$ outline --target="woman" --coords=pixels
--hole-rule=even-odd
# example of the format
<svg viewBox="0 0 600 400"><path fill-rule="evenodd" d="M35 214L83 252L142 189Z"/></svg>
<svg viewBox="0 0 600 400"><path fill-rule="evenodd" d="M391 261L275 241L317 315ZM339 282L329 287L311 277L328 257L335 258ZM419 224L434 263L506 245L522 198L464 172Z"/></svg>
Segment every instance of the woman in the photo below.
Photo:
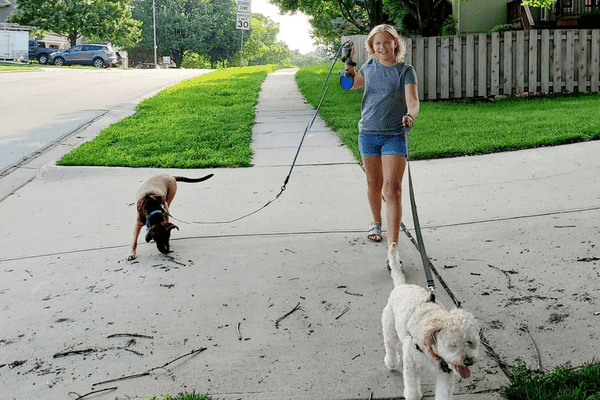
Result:
<svg viewBox="0 0 600 400"><path fill-rule="evenodd" d="M373 222L369 228L368 238L377 242L381 241L381 223L382 193L386 202L387 240L389 249L395 251L398 240L402 213L401 198L402 180L406 164L407 152L406 135L413 126L419 111L419 104L416 74L412 66L403 63L405 52L405 43L392 26L383 24L376 27L368 34L366 47L370 58L358 71L346 62L346 67L354 78L352 89L364 88L359 126L359 149L366 173L368 188L368 198L373 218Z"/></svg>

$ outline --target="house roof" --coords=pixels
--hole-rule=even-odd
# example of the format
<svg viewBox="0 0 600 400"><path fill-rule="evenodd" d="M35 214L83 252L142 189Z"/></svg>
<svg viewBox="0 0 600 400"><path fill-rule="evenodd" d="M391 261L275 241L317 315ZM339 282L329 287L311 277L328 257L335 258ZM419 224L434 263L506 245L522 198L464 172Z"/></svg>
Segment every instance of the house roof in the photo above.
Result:
<svg viewBox="0 0 600 400"><path fill-rule="evenodd" d="M8 17L15 11L16 7L16 0L0 0L0 23L5 23L8 21Z"/></svg>

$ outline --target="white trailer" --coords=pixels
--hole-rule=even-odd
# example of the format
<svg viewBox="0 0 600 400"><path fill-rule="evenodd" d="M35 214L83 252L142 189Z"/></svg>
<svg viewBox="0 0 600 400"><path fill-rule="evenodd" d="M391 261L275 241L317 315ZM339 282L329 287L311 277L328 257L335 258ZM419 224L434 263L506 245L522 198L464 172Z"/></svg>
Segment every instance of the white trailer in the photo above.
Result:
<svg viewBox="0 0 600 400"><path fill-rule="evenodd" d="M28 58L29 40L29 32L25 30L0 30L0 60L23 60Z"/></svg>

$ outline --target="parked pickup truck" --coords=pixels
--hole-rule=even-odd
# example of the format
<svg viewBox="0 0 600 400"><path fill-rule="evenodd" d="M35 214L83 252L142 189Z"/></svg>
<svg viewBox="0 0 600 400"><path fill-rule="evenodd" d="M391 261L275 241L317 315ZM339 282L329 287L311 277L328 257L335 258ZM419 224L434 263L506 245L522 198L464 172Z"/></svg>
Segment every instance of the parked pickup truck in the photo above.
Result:
<svg viewBox="0 0 600 400"><path fill-rule="evenodd" d="M44 42L39 41L35 40L29 40L29 60L36 59L41 64L47 64L50 58L51 53L59 51L60 50L56 48L46 47Z"/></svg>

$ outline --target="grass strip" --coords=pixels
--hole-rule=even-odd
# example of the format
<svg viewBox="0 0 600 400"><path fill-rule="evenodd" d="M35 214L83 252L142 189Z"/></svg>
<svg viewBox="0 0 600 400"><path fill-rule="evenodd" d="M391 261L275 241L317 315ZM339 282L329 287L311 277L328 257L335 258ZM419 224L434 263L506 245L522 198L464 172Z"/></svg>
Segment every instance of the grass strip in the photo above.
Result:
<svg viewBox="0 0 600 400"><path fill-rule="evenodd" d="M509 400L600 400L600 362L590 362L577 369L561 367L555 368L548 373L531 371L522 361L518 360L517 365L512 368L513 384L502 391L502 396Z"/></svg>
<svg viewBox="0 0 600 400"><path fill-rule="evenodd" d="M448 101L440 102L422 101L420 113L414 127L409 136L409 148L411 159L431 159L491 153L565 144L600 139L600 94L581 94L577 95L557 95L538 97L523 96L481 101ZM360 115L360 108L363 91L343 91L339 85L337 74L332 74L328 94L319 112L328 125L335 131L360 161L357 141L358 135L357 126ZM324 87L323 83L330 65L304 67L295 76L302 95L316 108ZM342 64L338 63L333 72L343 68Z"/></svg>
<svg viewBox="0 0 600 400"><path fill-rule="evenodd" d="M41 66L38 64L18 64L14 63L2 62L0 60L0 72L21 71L31 71L40 70Z"/></svg>
<svg viewBox="0 0 600 400"><path fill-rule="evenodd" d="M268 74L276 70L277 66L260 66L258 67L224 69L181 82L138 104L135 114L107 127L94 140L85 143L64 156L57 164L64 166L76 165L180 168L246 167L251 165L252 153L250 146L255 114L254 110L262 83Z"/></svg>
<svg viewBox="0 0 600 400"><path fill-rule="evenodd" d="M49 64L43 65L33 61L28 64L21 64L5 62L0 61L0 72L23 71L38 71L44 68L51 68L74 69L99 69L93 66L73 65L63 66L59 67Z"/></svg>

